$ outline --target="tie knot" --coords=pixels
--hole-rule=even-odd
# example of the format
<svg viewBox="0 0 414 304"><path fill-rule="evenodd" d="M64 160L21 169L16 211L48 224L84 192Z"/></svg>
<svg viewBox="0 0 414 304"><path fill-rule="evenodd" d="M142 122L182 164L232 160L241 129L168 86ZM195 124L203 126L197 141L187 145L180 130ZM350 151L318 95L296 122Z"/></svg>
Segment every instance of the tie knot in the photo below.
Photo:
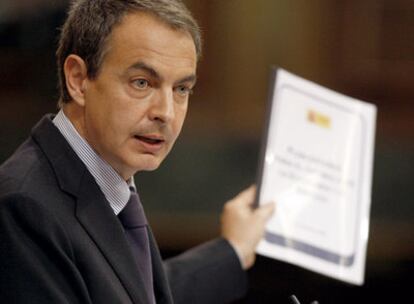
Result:
<svg viewBox="0 0 414 304"><path fill-rule="evenodd" d="M126 228L136 228L141 227L147 225L147 221L146 219L144 210L137 193L131 191L131 195L129 200L124 208L118 215L118 217L125 229Z"/></svg>

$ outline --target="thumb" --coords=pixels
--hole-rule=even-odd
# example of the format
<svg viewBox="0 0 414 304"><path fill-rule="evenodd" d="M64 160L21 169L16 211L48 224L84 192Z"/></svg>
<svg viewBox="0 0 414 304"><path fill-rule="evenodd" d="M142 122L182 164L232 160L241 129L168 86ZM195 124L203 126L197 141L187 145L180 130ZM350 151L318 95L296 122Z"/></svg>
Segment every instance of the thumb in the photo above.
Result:
<svg viewBox="0 0 414 304"><path fill-rule="evenodd" d="M273 214L276 208L275 209L275 204L274 202L270 202L262 205L256 209L256 212L259 217L266 221L270 219L270 218Z"/></svg>

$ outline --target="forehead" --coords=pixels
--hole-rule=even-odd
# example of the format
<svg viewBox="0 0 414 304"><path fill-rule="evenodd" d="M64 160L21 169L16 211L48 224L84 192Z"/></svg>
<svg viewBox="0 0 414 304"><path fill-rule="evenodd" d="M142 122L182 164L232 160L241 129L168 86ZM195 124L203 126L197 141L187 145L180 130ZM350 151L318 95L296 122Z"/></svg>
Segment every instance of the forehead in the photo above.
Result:
<svg viewBox="0 0 414 304"><path fill-rule="evenodd" d="M189 32L181 30L177 30L172 27L151 14L143 12L128 13L122 20L120 24L115 27L108 39L106 49L105 61L122 65L127 65L135 62L144 60L151 64L158 64L167 67L195 69L197 61L195 44Z"/></svg>

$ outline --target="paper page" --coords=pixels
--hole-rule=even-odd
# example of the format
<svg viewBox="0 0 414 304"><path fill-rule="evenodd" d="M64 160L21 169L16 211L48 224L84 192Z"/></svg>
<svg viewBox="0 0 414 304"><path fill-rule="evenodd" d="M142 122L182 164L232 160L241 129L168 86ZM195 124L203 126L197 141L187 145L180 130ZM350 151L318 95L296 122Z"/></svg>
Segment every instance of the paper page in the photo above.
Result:
<svg viewBox="0 0 414 304"><path fill-rule="evenodd" d="M279 69L277 75L271 100L271 110L264 150L258 194L259 204L276 201L276 212L267 225L265 236L258 248L258 253L294 264L342 280L356 284L363 284L368 231L376 110L375 106L340 94L327 89Z"/></svg>

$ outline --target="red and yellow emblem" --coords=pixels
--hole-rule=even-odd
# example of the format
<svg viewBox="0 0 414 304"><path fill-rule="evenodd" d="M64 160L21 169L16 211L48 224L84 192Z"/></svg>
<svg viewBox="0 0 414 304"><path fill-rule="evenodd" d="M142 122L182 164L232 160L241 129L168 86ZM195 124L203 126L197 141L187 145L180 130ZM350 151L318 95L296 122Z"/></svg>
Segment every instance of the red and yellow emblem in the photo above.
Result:
<svg viewBox="0 0 414 304"><path fill-rule="evenodd" d="M307 118L309 122L313 123L321 127L326 128L330 128L331 124L331 120L329 116L325 115L314 110L308 110Z"/></svg>

